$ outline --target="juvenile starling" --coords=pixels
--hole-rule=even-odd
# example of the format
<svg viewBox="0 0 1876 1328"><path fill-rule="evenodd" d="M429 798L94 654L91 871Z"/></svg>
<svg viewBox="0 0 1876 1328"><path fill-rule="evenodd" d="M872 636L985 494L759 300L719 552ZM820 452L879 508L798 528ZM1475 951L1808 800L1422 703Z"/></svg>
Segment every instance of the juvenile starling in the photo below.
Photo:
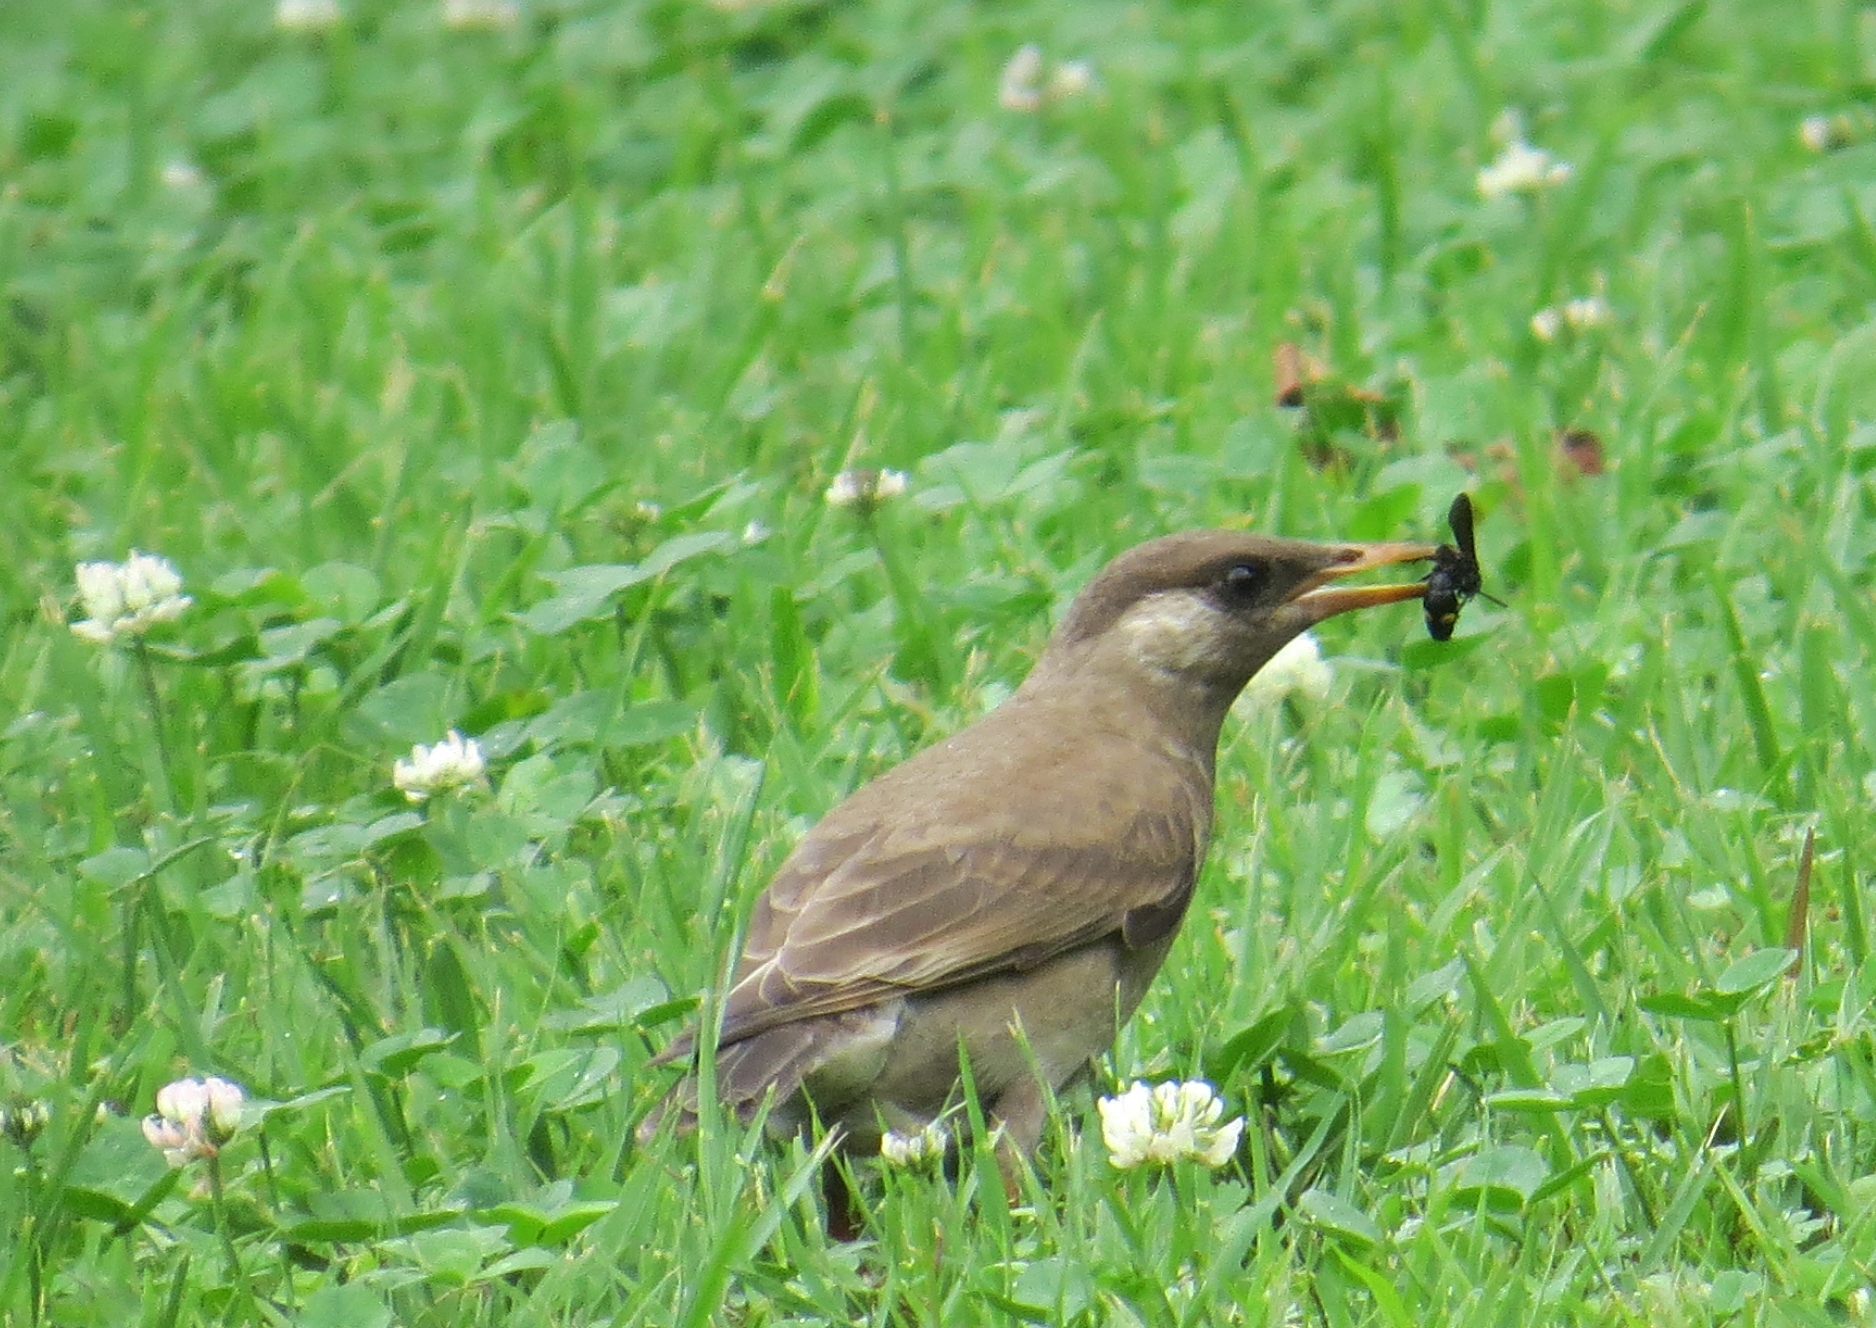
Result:
<svg viewBox="0 0 1876 1328"><path fill-rule="evenodd" d="M888 771L829 812L804 838L754 905L740 966L722 1005L715 1066L716 1093L745 1120L768 1098L772 1131L798 1132L813 1118L843 1131L847 1149L876 1151L883 1130L911 1134L959 1103L961 1045L981 1101L1015 1146L1031 1150L1042 1132L1048 1097L1084 1070L1136 1008L1180 927L1207 850L1213 816L1214 762L1221 725L1238 692L1280 647L1313 624L1345 611L1420 597L1425 584L1333 585L1348 574L1434 556L1432 544L1318 544L1212 529L1158 538L1118 556L1082 591L1019 691L982 720ZM670 1109L694 1117L695 1080L686 1080L640 1128L647 1138ZM678 1038L660 1060L695 1055L695 1033Z"/></svg>

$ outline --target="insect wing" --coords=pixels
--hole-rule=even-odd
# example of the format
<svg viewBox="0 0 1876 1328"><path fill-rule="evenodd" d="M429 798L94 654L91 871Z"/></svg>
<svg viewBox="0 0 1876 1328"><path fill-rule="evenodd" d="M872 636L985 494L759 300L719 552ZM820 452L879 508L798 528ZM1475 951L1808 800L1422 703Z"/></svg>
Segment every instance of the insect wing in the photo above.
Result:
<svg viewBox="0 0 1876 1328"><path fill-rule="evenodd" d="M1473 509L1468 495L1462 492L1454 500L1448 512L1448 520L1458 550L1468 562L1476 562L1476 556Z"/></svg>
<svg viewBox="0 0 1876 1328"><path fill-rule="evenodd" d="M1475 542L1473 509L1468 495L1462 492L1454 500L1449 510L1448 519L1457 547L1452 558L1443 565L1450 574L1455 589L1461 598L1461 603L1482 591L1482 578L1477 559Z"/></svg>

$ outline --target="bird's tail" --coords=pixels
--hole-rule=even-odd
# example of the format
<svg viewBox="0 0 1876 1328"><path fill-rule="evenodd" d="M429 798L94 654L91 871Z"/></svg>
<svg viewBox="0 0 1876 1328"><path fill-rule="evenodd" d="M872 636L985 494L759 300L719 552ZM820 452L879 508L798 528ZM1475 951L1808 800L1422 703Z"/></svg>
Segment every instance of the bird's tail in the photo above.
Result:
<svg viewBox="0 0 1876 1328"><path fill-rule="evenodd" d="M777 1026L719 1049L715 1064L716 1097L725 1110L746 1125L768 1101L773 1126L785 1129L794 1125L792 1105L806 1076L825 1058L826 1031L819 1019ZM694 1069L672 1086L640 1123L636 1139L645 1144L670 1120L680 1135L696 1129L699 1109L699 1081ZM674 1059L668 1048L653 1064Z"/></svg>

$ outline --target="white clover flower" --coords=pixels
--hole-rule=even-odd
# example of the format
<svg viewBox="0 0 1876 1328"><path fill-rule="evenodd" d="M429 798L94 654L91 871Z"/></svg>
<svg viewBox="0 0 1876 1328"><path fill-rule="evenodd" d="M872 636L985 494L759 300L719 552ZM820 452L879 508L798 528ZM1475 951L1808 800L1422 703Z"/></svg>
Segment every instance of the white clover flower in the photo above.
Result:
<svg viewBox="0 0 1876 1328"><path fill-rule="evenodd" d="M1810 151L1821 154L1844 148L1865 140L1876 134L1876 110L1866 105L1858 105L1833 115L1814 115L1807 117L1799 124L1798 135L1801 144Z"/></svg>
<svg viewBox="0 0 1876 1328"><path fill-rule="evenodd" d="M1046 91L1049 100L1058 102L1072 99L1086 94L1094 88L1095 77L1092 65L1084 60L1067 60L1059 63L1050 71Z"/></svg>
<svg viewBox="0 0 1876 1328"><path fill-rule="evenodd" d="M209 1100L206 1086L200 1081L191 1077L168 1084L158 1091L155 1101L157 1115L164 1120L186 1127L199 1126L206 1114Z"/></svg>
<svg viewBox="0 0 1876 1328"><path fill-rule="evenodd" d="M1545 151L1522 141L1513 141L1505 146L1497 158L1489 165L1480 169L1477 175L1477 190L1483 198L1492 199L1515 193L1530 193L1567 182L1573 174L1573 168Z"/></svg>
<svg viewBox="0 0 1876 1328"><path fill-rule="evenodd" d="M999 104L1003 109L1014 112L1034 112L1041 108L1044 100L1042 83L1045 72L1045 61L1040 46L1026 44L1018 49L1004 66L999 79Z"/></svg>
<svg viewBox="0 0 1876 1328"><path fill-rule="evenodd" d="M948 1135L941 1125L933 1123L914 1133L906 1134L889 1131L882 1136L879 1155L890 1165L901 1169L920 1170L930 1167L943 1158L949 1145Z"/></svg>
<svg viewBox="0 0 1876 1328"><path fill-rule="evenodd" d="M292 32L315 33L326 31L338 25L343 16L336 0L277 0L274 12L274 25L280 30Z"/></svg>
<svg viewBox="0 0 1876 1328"><path fill-rule="evenodd" d="M1146 1164L1167 1165L1182 1160L1194 1160L1214 1169L1226 1165L1236 1153L1244 1124L1242 1116L1221 1122L1223 1103L1210 1084L1197 1080L1168 1082L1153 1087L1139 1081L1117 1097L1102 1097L1098 1103L1103 1139L1116 1169L1129 1169Z"/></svg>
<svg viewBox="0 0 1876 1328"><path fill-rule="evenodd" d="M520 7L511 0L443 0L442 21L445 27L458 31L491 31L513 28L520 20Z"/></svg>
<svg viewBox="0 0 1876 1328"><path fill-rule="evenodd" d="M1319 643L1312 633L1304 632L1287 643L1252 677L1242 694L1254 703L1274 704L1294 695L1318 702L1328 695L1332 681L1330 665L1323 658Z"/></svg>
<svg viewBox="0 0 1876 1328"><path fill-rule="evenodd" d="M451 730L444 741L428 747L420 744L413 747L410 757L395 761L393 772L394 785L413 803L424 801L435 794L481 782L486 772L486 764L479 743L473 739L465 740L456 730Z"/></svg>
<svg viewBox="0 0 1876 1328"><path fill-rule="evenodd" d="M1020 47L1005 65L999 77L999 104L1005 110L1022 113L1031 113L1041 110L1045 105L1074 99L1090 92L1096 83L1092 64L1083 60L1068 60L1049 64L1040 47L1032 43Z"/></svg>
<svg viewBox="0 0 1876 1328"><path fill-rule="evenodd" d="M188 1078L167 1084L156 1093L156 1113L146 1117L141 1126L147 1142L163 1152L171 1167L180 1167L198 1158L212 1158L240 1129L245 1093L232 1082L212 1076L204 1080Z"/></svg>
<svg viewBox="0 0 1876 1328"><path fill-rule="evenodd" d="M142 1125L143 1134L151 1146L161 1151L171 1168L181 1168L197 1158L209 1156L210 1146L205 1138L157 1115L145 1116Z"/></svg>
<svg viewBox="0 0 1876 1328"><path fill-rule="evenodd" d="M1571 299L1563 305L1562 315L1566 325L1577 331L1585 331L1604 326L1610 321L1612 314L1608 303L1599 295Z"/></svg>
<svg viewBox="0 0 1876 1328"><path fill-rule="evenodd" d="M1555 340L1566 328L1573 333L1587 332L1606 326L1612 319L1614 313L1600 294L1569 299L1559 306L1546 307L1531 316L1532 333L1541 341L1548 342Z"/></svg>
<svg viewBox="0 0 1876 1328"><path fill-rule="evenodd" d="M905 492L909 482L905 472L892 469L853 468L840 472L825 493L825 501L833 507L853 507L865 512Z"/></svg>
<svg viewBox="0 0 1876 1328"><path fill-rule="evenodd" d="M161 169L160 176L161 183L167 188L178 191L193 189L201 185L204 180L201 170L195 163L185 158L175 158L166 162Z"/></svg>
<svg viewBox="0 0 1876 1328"><path fill-rule="evenodd" d="M179 594L183 582L173 566L165 559L132 551L126 563L94 562L78 563L75 573L80 604L87 618L71 624L71 630L82 639L106 646L124 635L143 635L155 624L176 620L193 601L189 596Z"/></svg>
<svg viewBox="0 0 1876 1328"><path fill-rule="evenodd" d="M242 1123L245 1098L243 1090L231 1081L212 1076L204 1081L207 1103L204 1128L212 1140L224 1143L238 1132Z"/></svg>

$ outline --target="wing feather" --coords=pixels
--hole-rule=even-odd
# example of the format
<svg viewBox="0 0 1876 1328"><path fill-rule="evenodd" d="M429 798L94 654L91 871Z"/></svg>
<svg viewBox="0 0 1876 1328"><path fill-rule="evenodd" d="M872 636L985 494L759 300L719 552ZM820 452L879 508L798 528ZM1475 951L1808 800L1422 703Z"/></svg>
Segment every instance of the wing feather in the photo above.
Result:
<svg viewBox="0 0 1876 1328"><path fill-rule="evenodd" d="M894 995L933 991L998 972L1020 970L1105 936L1120 934L1129 945L1146 945L1167 935L1181 920L1207 844L1212 813L1209 759L1142 747L1126 762L1113 760L1114 731L1099 732L1104 760L1087 759L1097 732L1083 715L1064 741L1043 746L999 730L1001 713L890 771L828 814L783 865L752 913L737 979L726 999L720 1046L785 1023L859 1008ZM1019 808L1008 795L1018 786L1026 792Z"/></svg>

